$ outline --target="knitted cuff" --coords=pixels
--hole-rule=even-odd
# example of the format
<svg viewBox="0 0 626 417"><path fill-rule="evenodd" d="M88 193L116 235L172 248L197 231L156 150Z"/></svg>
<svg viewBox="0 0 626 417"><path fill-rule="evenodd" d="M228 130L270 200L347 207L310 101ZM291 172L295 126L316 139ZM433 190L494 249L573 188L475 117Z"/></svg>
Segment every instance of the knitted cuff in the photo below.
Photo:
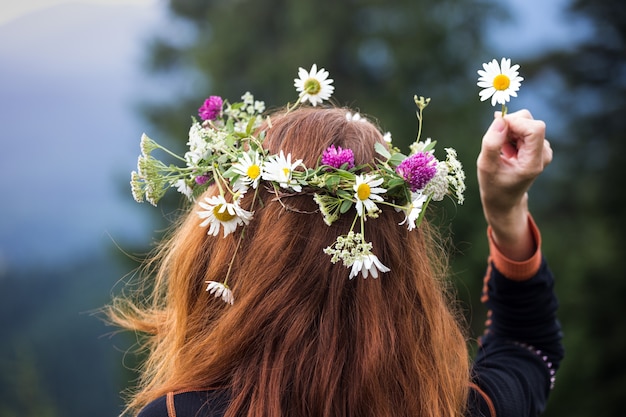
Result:
<svg viewBox="0 0 626 417"><path fill-rule="evenodd" d="M528 221L529 227L535 242L536 249L534 254L528 259L524 261L513 261L502 254L495 243L492 235L493 233L491 227L488 227L487 233L488 237L490 253L490 258L497 270L509 279L517 281L521 281L529 279L535 275L539 269L542 261L541 246L541 235L539 230L531 215L528 215Z"/></svg>

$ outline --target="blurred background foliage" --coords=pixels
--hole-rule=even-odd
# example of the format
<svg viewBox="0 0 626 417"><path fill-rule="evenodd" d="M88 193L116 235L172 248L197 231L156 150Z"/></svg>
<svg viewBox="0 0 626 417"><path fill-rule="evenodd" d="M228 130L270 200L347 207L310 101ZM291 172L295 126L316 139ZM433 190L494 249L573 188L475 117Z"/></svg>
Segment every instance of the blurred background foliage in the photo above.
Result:
<svg viewBox="0 0 626 417"><path fill-rule="evenodd" d="M207 95L219 95L235 100L248 90L271 106L296 99L292 81L300 65L308 69L314 62L328 70L335 81L334 101L374 118L384 131L391 131L396 144L405 150L416 137L413 94L433 98L425 113L424 136L456 148L468 174L466 202L461 208L449 203L431 213L452 241L452 277L470 322L472 338L481 334L485 311L478 301L487 252L485 232L474 169L482 134L492 118L492 107L479 101L475 74L481 63L497 57L485 45L486 28L495 20L506 18L506 6L486 0L353 0L349 1L305 0L228 1L224 0L169 0L173 29L151 39L147 71L155 77L182 78L184 87L169 91L165 99L143 103L142 112L153 127L145 129L157 140L181 152L186 144L190 118ZM537 116L546 120L556 160L531 189L531 208L544 236L544 251L556 276L567 352L546 415L577 417L623 415L621 402L626 385L626 366L621 356L626 349L626 287L623 270L626 201L620 185L626 152L626 3L621 0L573 0L568 10L569 16L587 19L593 34L576 46L533 54L520 62L525 81L520 92L544 110ZM31 318L19 313L25 304L7 303L0 304L0 318L14 343L0 345L0 416L53 416L114 415L120 408L117 392L132 384L134 356L123 353L134 343L130 335L101 336L111 331L90 315L76 317L75 312L88 309L96 298L102 305L119 278L138 264L114 251L95 271L92 263L72 265L67 270L50 272L63 286L41 283L35 293L19 287L19 278L2 281L0 290L27 302ZM163 230L176 211L182 200L176 196L167 198L165 209L155 210L154 230ZM100 288L85 288L80 275L102 274ZM93 345L68 344L76 332L92 334ZM52 291L63 292L64 308L44 303ZM95 390L82 383L81 373L89 372ZM146 253L148 245L127 250L133 253ZM33 349L44 342L47 349ZM87 364L76 360L88 356ZM509 108L518 109L515 99Z"/></svg>

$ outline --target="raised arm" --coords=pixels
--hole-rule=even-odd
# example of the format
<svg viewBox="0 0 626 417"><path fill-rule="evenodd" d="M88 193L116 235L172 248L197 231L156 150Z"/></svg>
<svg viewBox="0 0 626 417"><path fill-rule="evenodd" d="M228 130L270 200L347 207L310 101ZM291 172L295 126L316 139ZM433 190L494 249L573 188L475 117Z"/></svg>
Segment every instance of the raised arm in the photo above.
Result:
<svg viewBox="0 0 626 417"><path fill-rule="evenodd" d="M560 326L556 318L558 303L553 290L553 277L542 255L540 233L528 211L528 190L537 177L552 160L552 151L545 137L545 123L533 119L529 111L521 111L502 117L498 113L484 136L481 151L477 161L478 178L484 214L489 226L490 258L482 300L489 309L489 318L473 368L473 386L469 414L503 417L527 417L540 415L544 410L563 353Z"/></svg>
<svg viewBox="0 0 626 417"><path fill-rule="evenodd" d="M545 136L545 122L534 120L528 111L523 110L502 117L497 112L493 122L483 138L481 151L477 161L477 168L481 199L485 217L492 230L493 240L503 255L515 261L520 261L530 258L537 248L528 224L528 190L535 179L552 160L552 150Z"/></svg>

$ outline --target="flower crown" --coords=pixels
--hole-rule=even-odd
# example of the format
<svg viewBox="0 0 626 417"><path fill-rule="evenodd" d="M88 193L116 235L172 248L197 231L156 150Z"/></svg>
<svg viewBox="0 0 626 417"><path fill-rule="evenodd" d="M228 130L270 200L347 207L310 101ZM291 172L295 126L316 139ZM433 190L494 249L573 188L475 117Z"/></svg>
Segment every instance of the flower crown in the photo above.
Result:
<svg viewBox="0 0 626 417"><path fill-rule="evenodd" d="M465 176L454 149L446 148L446 159L439 161L434 154L435 141L420 141L423 111L431 99L414 96L418 126L417 140L410 146L410 155L404 155L391 145L391 136L388 132L383 136L389 147L376 143L375 150L378 156L372 165L356 166L352 150L331 145L320 157L315 167L306 167L298 157L282 151L272 156L263 145L266 131L258 132L264 118L265 104L247 91L240 102L230 103L217 96L210 96L199 109L200 121L194 118L189 133L188 150L182 158L144 135L141 140L141 154L138 160L138 170L131 173L131 189L136 202L148 201L155 206L168 189L175 188L193 202L214 182L220 193L199 200L199 226L208 228L208 235L217 236L222 228L224 237L247 225L254 217L254 200L250 212L240 206L241 199L248 191L256 189L262 184L277 195L282 189L290 192L312 194L325 223L329 226L342 215L348 215L351 208L355 208L354 220L348 234L339 236L333 244L323 250L334 264L340 260L350 270L349 279L359 275L376 277L389 270L372 251L372 244L366 241L364 222L367 217L376 218L383 204L404 212L406 218L399 224L412 230L419 226L429 201L441 201L448 194L462 205ZM300 68L294 84L299 94L295 104L286 106L288 112L308 101L313 107L329 99L334 89L328 72L313 65L310 71ZM231 304L235 301L227 283L228 275L223 282L208 281L207 291ZM182 162L184 166L167 165L151 155L158 148ZM359 113L346 112L347 120L354 123L367 122ZM269 117L266 125L271 129Z"/></svg>

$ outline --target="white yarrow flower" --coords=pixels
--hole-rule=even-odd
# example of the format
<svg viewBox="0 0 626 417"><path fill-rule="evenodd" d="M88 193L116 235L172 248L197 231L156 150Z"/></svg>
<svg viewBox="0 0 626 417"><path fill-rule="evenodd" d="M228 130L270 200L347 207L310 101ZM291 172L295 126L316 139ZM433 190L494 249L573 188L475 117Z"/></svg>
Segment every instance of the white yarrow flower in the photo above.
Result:
<svg viewBox="0 0 626 417"><path fill-rule="evenodd" d="M463 205L464 199L464 193L466 189L465 180L465 174L463 170L461 162L458 160L456 150L452 148L445 148L447 154L446 163L448 167L448 174L447 178L450 192L453 193L458 203Z"/></svg>
<svg viewBox="0 0 626 417"><path fill-rule="evenodd" d="M291 161L291 155L289 152L285 158L284 151L281 150L279 155L272 155L264 165L263 163L262 172L262 178L267 181L278 182L281 187L286 188L290 188L297 192L301 192L302 188L296 181L292 179L292 173L296 167L302 164L302 159L296 160L293 164Z"/></svg>
<svg viewBox="0 0 626 417"><path fill-rule="evenodd" d="M448 194L449 186L448 181L449 167L446 161L439 161L437 165L437 171L434 177L429 182L424 189L423 193L431 196L432 200L437 201L441 201Z"/></svg>
<svg viewBox="0 0 626 417"><path fill-rule="evenodd" d="M207 281L207 286L206 290L212 294L217 298L221 298L225 303L232 305L234 304L234 298L232 292L226 284L214 281Z"/></svg>
<svg viewBox="0 0 626 417"><path fill-rule="evenodd" d="M234 203L228 203L222 195L205 197L205 202L199 202L199 205L206 210L197 212L200 218L205 220L199 226L204 227L210 226L207 235L217 236L221 225L224 229L224 237L235 231L239 225L247 225L252 218L253 214L241 208L237 199Z"/></svg>
<svg viewBox="0 0 626 417"><path fill-rule="evenodd" d="M382 202L383 198L379 194L385 193L387 189L377 187L384 182L382 177L377 177L375 175L363 174L357 176L353 188L355 192L354 196L356 200L355 207L359 216L364 216L364 208L367 213L377 212L378 208L374 201Z"/></svg>
<svg viewBox="0 0 626 417"><path fill-rule="evenodd" d="M307 100L314 106L321 104L324 100L328 100L334 91L334 86L331 85L333 80L328 78L329 73L324 69L317 70L317 65L313 64L310 71L307 71L300 67L298 73L299 78L294 79L294 85L299 93L301 102L306 102Z"/></svg>
<svg viewBox="0 0 626 417"><path fill-rule="evenodd" d="M523 78L518 75L519 64L511 66L511 60L503 57L500 64L494 59L488 63L483 63L483 70L478 70L479 77L477 85L484 89L479 92L481 101L484 101L490 98L492 106L499 104L505 105L510 99L510 97L517 97L517 92L521 85Z"/></svg>
<svg viewBox="0 0 626 417"><path fill-rule="evenodd" d="M189 146L189 150L185 153L185 158L189 166L195 166L199 161L204 159L211 155L211 148L209 142L211 140L208 131L202 127L198 122L194 122L190 128L189 132L187 145Z"/></svg>

